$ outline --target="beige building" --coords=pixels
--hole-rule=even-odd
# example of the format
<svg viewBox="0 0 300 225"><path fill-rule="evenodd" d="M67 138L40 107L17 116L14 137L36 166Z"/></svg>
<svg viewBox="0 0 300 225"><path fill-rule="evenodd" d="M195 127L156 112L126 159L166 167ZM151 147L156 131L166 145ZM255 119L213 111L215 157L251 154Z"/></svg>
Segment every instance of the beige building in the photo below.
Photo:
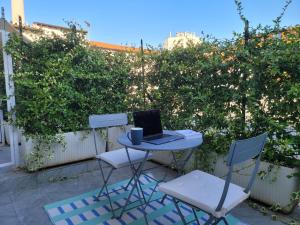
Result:
<svg viewBox="0 0 300 225"><path fill-rule="evenodd" d="M65 34L66 33L70 31L70 28L68 27L59 26L55 25L38 22L33 22L32 25L27 25L23 26L23 36L29 40L32 41L36 40L42 35L50 36L54 36L63 37ZM80 30L81 33L85 36L87 33L88 32L84 30Z"/></svg>
<svg viewBox="0 0 300 225"><path fill-rule="evenodd" d="M70 30L69 28L60 26L43 23L39 22L35 22L34 21L32 25L27 24L25 19L24 2L24 0L11 0L11 1L12 26L13 25L17 30L21 24L23 37L28 40L31 41L35 40L41 36L41 34L49 35L64 36L64 33ZM84 35L88 32L82 31Z"/></svg>
<svg viewBox="0 0 300 225"><path fill-rule="evenodd" d="M25 21L24 4L24 0L11 0L12 19L11 23L6 22L4 19L0 19L0 26L5 27L8 32L18 32L20 28L19 19L21 16L21 21L22 33L24 40L29 41L33 41L39 38L42 34L49 36L54 35L63 37L66 32L70 31L70 28L68 27L59 26L45 23L38 22L34 22L30 25ZM139 52L141 48L137 48L129 46L119 45L101 42L95 41L91 41L87 40L90 46L99 48L110 51L131 52ZM86 38L87 31L82 30L83 36L84 34Z"/></svg>
<svg viewBox="0 0 300 225"><path fill-rule="evenodd" d="M184 48L190 45L200 44L202 42L200 38L195 33L185 32L177 32L175 37L170 34L170 35L166 40L163 47L166 49L170 50L174 48L175 47L184 47Z"/></svg>
<svg viewBox="0 0 300 225"><path fill-rule="evenodd" d="M12 16L12 24L14 25L18 25L19 23L19 18L21 18L23 24L25 24L24 6L24 0L11 0Z"/></svg>

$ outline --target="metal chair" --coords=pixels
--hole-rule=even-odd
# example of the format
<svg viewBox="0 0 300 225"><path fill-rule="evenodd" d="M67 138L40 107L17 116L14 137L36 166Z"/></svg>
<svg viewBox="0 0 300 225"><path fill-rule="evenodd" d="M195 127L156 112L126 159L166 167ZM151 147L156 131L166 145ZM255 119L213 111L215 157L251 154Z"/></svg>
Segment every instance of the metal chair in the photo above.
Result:
<svg viewBox="0 0 300 225"><path fill-rule="evenodd" d="M96 128L106 128L108 130L109 127L118 126L123 126L128 124L127 114L123 113L118 114L93 115L89 115L89 125L92 130L94 138L94 142L96 154L96 158L98 161L102 178L104 183L97 196L97 198L104 196L108 198L113 217L115 216L113 205L110 195L113 192L109 192L107 184L114 170L129 166L132 164L141 163L145 157L146 152L130 149L128 149L128 153L130 157L131 162L130 162L125 148L123 148L111 151L108 151L108 142L106 139L105 152L98 154L98 150L96 138L97 133ZM107 176L105 176L104 171L104 164L106 164L110 169ZM134 174L125 187L126 191L135 177Z"/></svg>
<svg viewBox="0 0 300 225"><path fill-rule="evenodd" d="M207 213L209 217L205 224L218 224L222 219L226 225L228 225L225 216L234 208L249 197L251 188L254 182L259 167L261 154L263 150L267 136L267 134L265 133L258 136L247 139L235 141L231 144L227 162L228 170L227 177L225 181L222 179L207 173L197 170L191 172L178 178L159 185L159 190L172 198L183 224L188 224L196 221L197 224L200 225L197 215L197 211L201 210ZM254 158L255 158L255 165L247 187L245 188L239 186L231 183L232 174L234 166L240 164ZM187 222L179 206L179 202L186 204L192 208L195 219L191 221Z"/></svg>

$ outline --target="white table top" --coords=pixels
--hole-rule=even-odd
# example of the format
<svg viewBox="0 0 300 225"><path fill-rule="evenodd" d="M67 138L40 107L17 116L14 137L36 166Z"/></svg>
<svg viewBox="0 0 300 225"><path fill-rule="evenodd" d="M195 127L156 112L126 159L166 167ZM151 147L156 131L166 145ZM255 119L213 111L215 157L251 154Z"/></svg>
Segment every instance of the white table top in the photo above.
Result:
<svg viewBox="0 0 300 225"><path fill-rule="evenodd" d="M143 142L139 145L133 145L131 141L128 139L127 134L123 134L118 138L118 142L122 145L126 147L138 150L151 151L180 151L195 148L199 146L203 143L203 139L201 138L180 139L180 140L173 141L163 144L157 145L144 142ZM164 129L164 133L169 134L173 134L176 132L172 131L165 131Z"/></svg>

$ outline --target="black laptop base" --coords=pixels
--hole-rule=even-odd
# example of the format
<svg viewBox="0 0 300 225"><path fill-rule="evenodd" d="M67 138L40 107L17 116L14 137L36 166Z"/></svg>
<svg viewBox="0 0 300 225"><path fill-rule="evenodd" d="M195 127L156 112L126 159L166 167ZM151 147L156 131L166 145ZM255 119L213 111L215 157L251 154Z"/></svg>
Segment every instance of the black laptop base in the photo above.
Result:
<svg viewBox="0 0 300 225"><path fill-rule="evenodd" d="M141 141L148 143L158 145L167 143L182 139L185 137L177 135L164 134L160 134L162 135L158 135L147 137L146 137Z"/></svg>

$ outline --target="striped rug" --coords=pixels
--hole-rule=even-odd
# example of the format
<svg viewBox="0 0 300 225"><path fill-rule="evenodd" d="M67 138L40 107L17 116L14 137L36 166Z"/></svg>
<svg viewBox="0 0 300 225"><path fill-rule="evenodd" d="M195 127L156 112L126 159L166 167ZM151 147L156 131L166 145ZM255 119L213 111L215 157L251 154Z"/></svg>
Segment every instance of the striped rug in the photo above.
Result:
<svg viewBox="0 0 300 225"><path fill-rule="evenodd" d="M49 204L44 207L50 219L54 225L96 225L100 224L107 225L122 225L126 224L133 225L141 225L145 223L143 212L139 206L124 213L121 219L112 219L112 215L107 198L103 197L97 200L96 196L99 190L95 190L68 199ZM182 224L173 203L167 198L162 205L159 200L162 196L162 193L156 192L151 199L154 199L146 209L147 217L150 224L163 225L175 224L177 225ZM123 205L125 200L123 199L128 195L128 191L118 190L119 189L127 184L128 180L125 180L109 186L110 190L114 191L112 195L113 203L114 207L119 207ZM151 193L156 183L145 176L141 178L143 189L145 192L146 198ZM188 206L182 204L180 207L187 221L195 219L194 218L192 211ZM226 218L230 225L247 225L230 215ZM201 224L204 224L208 217L205 213L199 212L198 214L201 219ZM131 200L134 201L138 200L138 194L135 192ZM133 207L140 202L135 202L128 207ZM220 221L219 225L223 225L224 223Z"/></svg>

